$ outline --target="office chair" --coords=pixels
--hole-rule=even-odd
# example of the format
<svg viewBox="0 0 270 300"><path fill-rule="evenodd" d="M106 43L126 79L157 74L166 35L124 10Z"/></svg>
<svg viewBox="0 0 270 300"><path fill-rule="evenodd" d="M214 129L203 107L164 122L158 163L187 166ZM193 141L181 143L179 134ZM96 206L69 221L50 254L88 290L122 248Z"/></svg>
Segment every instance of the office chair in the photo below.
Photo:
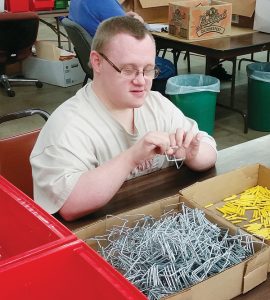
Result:
<svg viewBox="0 0 270 300"><path fill-rule="evenodd" d="M30 163L29 159L30 155L39 133L41 129L36 129L36 130L13 136L5 138L0 139L0 174L8 180L22 191L31 198L33 199L33 191L32 172ZM46 111L38 109L29 109L21 111L12 113L6 115L0 116L0 124L6 122L18 119L35 115L41 116L45 121L48 119L49 115Z"/></svg>
<svg viewBox="0 0 270 300"><path fill-rule="evenodd" d="M16 13L6 12L4 13L0 13L0 84L2 84L6 91L9 97L15 97L15 92L11 88L10 83L13 82L17 83L20 82L26 82L35 83L38 88L42 88L42 83L36 79L32 79L20 78L17 79L13 78L8 78L5 73L5 69L6 65L12 64L18 62L20 62L32 54L32 47L36 39L38 31L39 22L39 18L37 14L33 12L26 12Z"/></svg>
<svg viewBox="0 0 270 300"><path fill-rule="evenodd" d="M92 38L84 28L67 17L63 18L61 22L65 29L69 38L74 46L74 50L82 68L86 75L84 80L83 82L83 86L87 83L88 79L93 79L93 71L91 67L89 67L89 57L91 49Z"/></svg>

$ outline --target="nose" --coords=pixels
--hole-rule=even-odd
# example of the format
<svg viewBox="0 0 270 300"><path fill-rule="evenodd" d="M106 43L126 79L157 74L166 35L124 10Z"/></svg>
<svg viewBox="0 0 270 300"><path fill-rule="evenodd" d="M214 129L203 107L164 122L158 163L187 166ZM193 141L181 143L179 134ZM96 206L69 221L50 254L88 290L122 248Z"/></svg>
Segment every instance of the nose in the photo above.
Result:
<svg viewBox="0 0 270 300"><path fill-rule="evenodd" d="M143 71L138 71L135 78L133 80L134 83L137 84L145 84L145 80L146 82Z"/></svg>

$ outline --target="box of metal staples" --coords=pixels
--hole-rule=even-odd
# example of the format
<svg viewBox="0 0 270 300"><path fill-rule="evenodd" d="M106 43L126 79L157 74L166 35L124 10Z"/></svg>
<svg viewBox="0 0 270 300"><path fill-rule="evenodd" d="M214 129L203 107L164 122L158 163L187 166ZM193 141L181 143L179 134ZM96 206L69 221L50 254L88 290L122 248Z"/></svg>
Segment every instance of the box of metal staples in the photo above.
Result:
<svg viewBox="0 0 270 300"><path fill-rule="evenodd" d="M193 39L206 39L226 36L230 35L231 31L232 3L213 0L210 1L206 0L183 0L180 1L169 3L169 33L178 37L192 40Z"/></svg>
<svg viewBox="0 0 270 300"><path fill-rule="evenodd" d="M150 299L168 299L181 300L188 299L199 300L203 299L212 300L229 300L252 289L267 279L267 272L270 253L270 248L259 239L237 228L234 224L228 223L225 219L198 208L191 202L178 194L129 211L125 213L112 216L74 231L76 235L90 246L101 253L104 257L108 261Z"/></svg>
<svg viewBox="0 0 270 300"><path fill-rule="evenodd" d="M42 209L31 199L0 175L0 262L0 269L7 265L15 265L16 263L43 251L52 249L77 239L77 237L57 220Z"/></svg>
<svg viewBox="0 0 270 300"><path fill-rule="evenodd" d="M136 288L126 280L101 257L94 251L81 241L78 240L68 244L37 255L29 257L15 266L5 266L0 269L0 275L1 299L17 300L20 299L34 300L63 299L77 299L84 300L89 299L128 300L148 300Z"/></svg>
<svg viewBox="0 0 270 300"><path fill-rule="evenodd" d="M223 174L201 182L196 183L180 191L181 196L190 201L195 205L210 212L220 218L222 218L227 222L232 223L241 228L264 239L266 243L270 245L270 168L259 164L254 164Z"/></svg>

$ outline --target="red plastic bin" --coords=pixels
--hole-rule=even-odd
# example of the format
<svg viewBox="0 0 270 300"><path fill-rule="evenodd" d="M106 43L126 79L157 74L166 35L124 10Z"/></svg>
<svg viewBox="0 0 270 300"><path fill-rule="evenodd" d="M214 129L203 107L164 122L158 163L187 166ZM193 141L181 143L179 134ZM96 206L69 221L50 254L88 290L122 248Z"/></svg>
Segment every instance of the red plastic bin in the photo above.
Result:
<svg viewBox="0 0 270 300"><path fill-rule="evenodd" d="M29 0L6 0L6 9L11 12L25 12L29 11L30 7L29 4Z"/></svg>
<svg viewBox="0 0 270 300"><path fill-rule="evenodd" d="M134 286L129 282L100 256L82 241L79 240L70 244L59 247L30 258L14 266L10 266L0 269L0 291L1 299L17 300L18 299L36 300L61 299L70 299L127 300L147 300L147 298Z"/></svg>
<svg viewBox="0 0 270 300"><path fill-rule="evenodd" d="M51 10L54 8L54 0L30 0L30 10L34 11Z"/></svg>
<svg viewBox="0 0 270 300"><path fill-rule="evenodd" d="M31 199L1 176L0 177L0 268L3 266L25 258L46 249L54 248L77 239L73 233L57 220L42 209Z"/></svg>

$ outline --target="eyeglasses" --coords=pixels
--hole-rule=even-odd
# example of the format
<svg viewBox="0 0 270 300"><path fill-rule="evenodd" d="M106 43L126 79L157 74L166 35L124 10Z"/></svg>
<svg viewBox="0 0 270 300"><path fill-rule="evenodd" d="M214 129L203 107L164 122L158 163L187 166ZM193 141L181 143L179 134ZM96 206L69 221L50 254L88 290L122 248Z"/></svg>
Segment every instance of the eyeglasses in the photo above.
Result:
<svg viewBox="0 0 270 300"><path fill-rule="evenodd" d="M141 72L137 69L131 66L123 66L123 68L121 69L116 66L111 60L109 60L107 56L100 52L99 53L114 69L124 77L128 79L133 80L141 73L143 74L144 78L153 79L157 77L159 75L160 71L158 67L156 66L153 68L149 69L145 69Z"/></svg>

